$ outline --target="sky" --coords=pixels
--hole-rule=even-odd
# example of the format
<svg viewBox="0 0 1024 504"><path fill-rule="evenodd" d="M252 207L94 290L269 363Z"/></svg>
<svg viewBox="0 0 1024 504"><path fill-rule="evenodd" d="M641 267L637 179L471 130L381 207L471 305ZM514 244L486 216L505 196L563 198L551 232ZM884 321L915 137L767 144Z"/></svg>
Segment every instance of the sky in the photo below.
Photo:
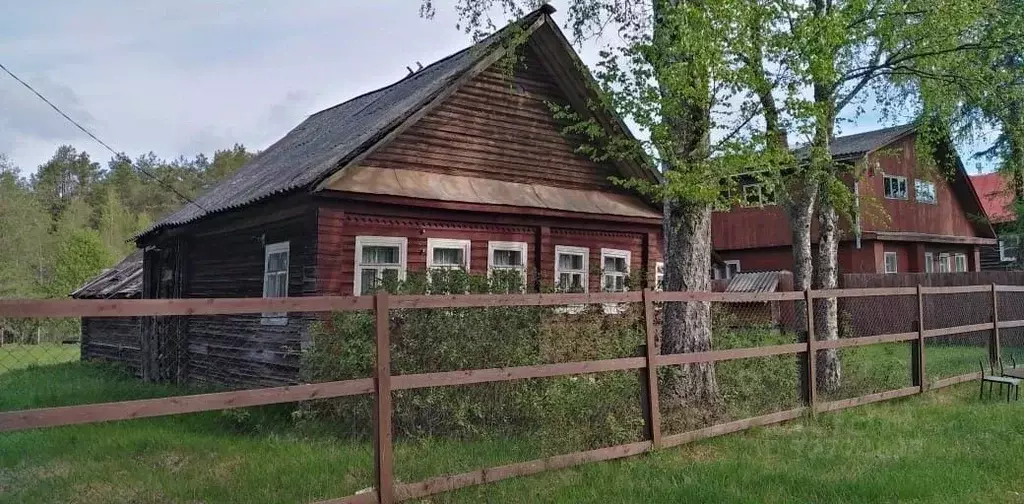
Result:
<svg viewBox="0 0 1024 504"><path fill-rule="evenodd" d="M437 15L430 20L419 17L420 0L178 0L171 2L152 0L36 0L25 2L6 0L0 20L0 61L116 150L134 156L151 151L164 158L189 157L242 143L252 150L266 148L310 114L401 79L417 61L425 65L467 46L471 38L457 29L453 0L435 0ZM34 172L62 144L70 144L105 163L112 156L6 74L0 74L0 149L26 174ZM853 133L883 126L868 103L868 112L843 128L843 133ZM578 48L585 63L597 62L599 45L590 43ZM559 10L554 17L564 27L564 0L551 2Z"/></svg>

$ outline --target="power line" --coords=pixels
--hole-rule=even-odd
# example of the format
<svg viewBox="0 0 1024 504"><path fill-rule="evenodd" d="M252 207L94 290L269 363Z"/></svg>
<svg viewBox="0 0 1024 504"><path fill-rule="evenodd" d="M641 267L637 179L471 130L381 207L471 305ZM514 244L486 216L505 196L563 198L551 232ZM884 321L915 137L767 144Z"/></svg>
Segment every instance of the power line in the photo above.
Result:
<svg viewBox="0 0 1024 504"><path fill-rule="evenodd" d="M29 90L58 113L84 133L101 145L113 154L116 158L122 155L107 144L64 112L57 106L26 82L16 75L0 62L0 68L10 76ZM133 166L139 171L152 179L160 185L171 191L184 200L198 207L203 211L207 211L207 209L179 191L172 186L162 181L156 176L139 166Z"/></svg>

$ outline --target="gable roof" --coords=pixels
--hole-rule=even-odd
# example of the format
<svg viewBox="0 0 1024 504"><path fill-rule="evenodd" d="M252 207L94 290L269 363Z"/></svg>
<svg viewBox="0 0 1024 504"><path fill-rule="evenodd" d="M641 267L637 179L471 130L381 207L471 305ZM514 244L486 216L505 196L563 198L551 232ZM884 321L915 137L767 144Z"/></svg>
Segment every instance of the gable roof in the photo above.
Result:
<svg viewBox="0 0 1024 504"><path fill-rule="evenodd" d="M141 297L143 265L143 254L142 250L137 250L123 259L120 263L102 272L85 283L70 295L74 298L96 299L119 298L130 298Z"/></svg>
<svg viewBox="0 0 1024 504"><path fill-rule="evenodd" d="M231 177L215 186L195 200L197 204L189 204L159 222L136 238L142 238L162 229L179 226L219 212L239 208L271 197L304 189L312 189L329 177L367 154L403 127L416 120L447 93L454 91L465 78L480 70L481 63L495 60L503 50L501 42L517 27L525 28L530 35L544 25L565 39L550 16L554 8L546 4L476 44L429 65L393 84L357 97L314 114L247 163ZM646 167L641 174L657 181L657 173ZM569 45L565 45L573 62L579 60ZM582 76L568 71L568 75L578 79Z"/></svg>
<svg viewBox="0 0 1024 504"><path fill-rule="evenodd" d="M1012 210L1013 200L1013 194L1006 179L1001 173L996 172L987 174L970 176L970 180L981 201L984 212L989 221L994 224L1012 222L1017 219Z"/></svg>
<svg viewBox="0 0 1024 504"><path fill-rule="evenodd" d="M848 160L857 158L886 146L899 138L916 130L918 125L912 123L885 128L854 134L841 136L834 138L830 145L832 157L836 160ZM804 145L794 149L797 157L804 157L809 155L809 145Z"/></svg>

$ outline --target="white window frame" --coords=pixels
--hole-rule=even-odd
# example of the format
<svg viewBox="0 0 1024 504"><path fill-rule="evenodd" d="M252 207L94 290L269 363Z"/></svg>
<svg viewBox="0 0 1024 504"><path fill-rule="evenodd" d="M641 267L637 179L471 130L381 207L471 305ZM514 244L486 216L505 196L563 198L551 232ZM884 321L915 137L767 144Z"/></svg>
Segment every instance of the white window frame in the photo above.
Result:
<svg viewBox="0 0 1024 504"><path fill-rule="evenodd" d="M582 280L581 285L583 289L583 293L589 292L589 248L557 245L555 248L555 282L556 288L562 288L559 284L560 277L563 272L560 268L559 256L563 254L570 255L580 255L583 257L582 270L576 270L568 271L568 273L582 273Z"/></svg>
<svg viewBox="0 0 1024 504"><path fill-rule="evenodd" d="M289 273L291 264L290 259L290 241L284 241L265 245L263 283L263 297L268 298L273 297L268 295L268 277L272 273L268 271L269 266L269 262L271 255L285 253L287 258L285 260L286 266L283 272L272 272L279 276L283 274L283 280L285 288L284 297L288 297ZM287 325L288 317L287 312L266 312L261 314L261 325Z"/></svg>
<svg viewBox="0 0 1024 504"><path fill-rule="evenodd" d="M938 257L939 257L939 273L947 273L951 271L952 266L949 253L940 253Z"/></svg>
<svg viewBox="0 0 1024 504"><path fill-rule="evenodd" d="M621 258L625 259L626 269L625 273L615 273L614 275L623 277L623 292L629 292L628 280L630 272L632 255L630 250L602 248L600 257L601 273L600 285L602 292L614 292L612 291L605 291L605 280L606 274L604 268L605 257ZM604 303L602 307L605 314L619 314L625 311L628 306L628 303Z"/></svg>
<svg viewBox="0 0 1024 504"><path fill-rule="evenodd" d="M631 251L619 249L601 248L601 288L604 292L605 280L606 274L604 270L605 257L623 258L625 260L626 268L626 272L620 274L615 272L614 276L623 276L623 284L624 288L623 292L627 292L629 290L628 283L629 272L631 265Z"/></svg>
<svg viewBox="0 0 1024 504"><path fill-rule="evenodd" d="M663 291L664 273L664 262L655 262L655 270L654 279L655 283L652 290L659 291Z"/></svg>
<svg viewBox="0 0 1024 504"><path fill-rule="evenodd" d="M498 250L513 250L521 252L522 264L519 268L500 267L500 269L519 269L521 274L524 290L527 282L527 265L529 264L528 253L528 244L524 242L498 241L488 241L488 276L490 277L495 267L493 263L494 252Z"/></svg>
<svg viewBox="0 0 1024 504"><path fill-rule="evenodd" d="M934 182L927 180L919 179L915 179L915 200L920 203L936 205L938 204L937 198L936 185ZM932 197L930 200L922 199L920 188L921 185L925 185L930 186L930 193Z"/></svg>
<svg viewBox="0 0 1024 504"><path fill-rule="evenodd" d="M965 253L957 253L953 255L954 261L953 268L954 272L968 272L967 257ZM960 268L962 264L962 269Z"/></svg>
<svg viewBox="0 0 1024 504"><path fill-rule="evenodd" d="M404 237L370 236L357 236L355 240L354 276L353 281L354 295L357 296L361 295L362 270L364 266L361 264L362 252L362 248L366 246L372 246L399 247L399 253L400 259L398 276L398 280L402 281L406 278L407 264L407 251L408 239Z"/></svg>
<svg viewBox="0 0 1024 504"><path fill-rule="evenodd" d="M453 269L448 265L437 265L433 263L434 259L434 249L438 248L447 249L459 249L463 250L464 263L463 265L464 271L468 273L470 271L471 251L471 240L437 238L427 238L427 266L428 270L437 269Z"/></svg>
<svg viewBox="0 0 1024 504"><path fill-rule="evenodd" d="M924 271L926 273L933 273L935 268L934 259L934 254L931 252L925 252L924 256L924 260L925 264Z"/></svg>
<svg viewBox="0 0 1024 504"><path fill-rule="evenodd" d="M1017 241L1016 237L1006 237L998 241L999 252L999 256L1000 262L1012 262L1016 261L1016 251L1017 247L1008 247L1006 243L1010 240ZM1013 248L1014 250L1013 255L1010 255L1006 249Z"/></svg>
<svg viewBox="0 0 1024 504"><path fill-rule="evenodd" d="M898 273L898 253L893 251L885 251L883 254L883 270L885 274L894 274ZM889 263L889 258L891 257L893 262L892 266L894 266L890 272Z"/></svg>
<svg viewBox="0 0 1024 504"><path fill-rule="evenodd" d="M883 196L885 199L898 200L908 200L909 194L909 190L907 186L907 177L903 176L893 175L883 175ZM902 181L903 187L903 193L902 197L890 196L885 194L886 182L890 179L898 181Z"/></svg>

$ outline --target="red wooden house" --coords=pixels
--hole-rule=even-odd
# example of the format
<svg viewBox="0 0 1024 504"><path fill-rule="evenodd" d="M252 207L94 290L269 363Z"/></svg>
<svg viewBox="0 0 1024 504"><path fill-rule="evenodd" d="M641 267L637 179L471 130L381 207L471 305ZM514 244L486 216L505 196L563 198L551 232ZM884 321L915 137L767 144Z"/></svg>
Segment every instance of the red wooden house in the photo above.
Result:
<svg viewBox="0 0 1024 504"><path fill-rule="evenodd" d="M476 45L423 68L394 83L312 115L228 179L138 237L138 244L145 249L145 298L357 295L368 293L383 277L434 268L461 267L476 275L512 268L527 278L527 289L559 283L593 292L626 288L622 280L629 271L649 271L652 282L661 256L661 208L612 184L610 177L640 177L656 182L659 175L644 163L597 163L576 152L579 143L563 134L548 103L568 105L618 133L625 129L613 114L587 111L586 103L595 96L590 77L554 21L547 6L516 22L529 35L525 43L509 50L507 28ZM143 334L154 354L147 377L202 380L226 383L282 383L296 379L299 350L308 343L306 318L294 315L268 314L250 317L198 317L152 321ZM512 49L520 58L511 71L499 62Z"/></svg>
<svg viewBox="0 0 1024 504"><path fill-rule="evenodd" d="M850 183L862 215L854 222L843 225L844 236L839 249L840 273L879 273L980 271L980 247L997 243L992 227L983 217L982 204L952 146L940 148L940 169L926 169L916 155L917 128L911 124L836 138L831 147L834 160L860 166L863 176ZM750 197L747 204L713 214L712 227L713 246L726 265L715 276L727 277L739 271L792 270L792 235L785 209L764 198ZM744 194L761 195L758 185L753 182L743 188ZM816 229L812 229L812 240L816 240Z"/></svg>
<svg viewBox="0 0 1024 504"><path fill-rule="evenodd" d="M1020 263L1018 258L1019 240L1016 228L1016 215L1013 205L1014 196L1010 182L1001 172L972 176L971 181L982 202L985 211L985 215L1000 237L997 245L983 246L981 250L981 266L983 270L1015 270L1020 268Z"/></svg>

